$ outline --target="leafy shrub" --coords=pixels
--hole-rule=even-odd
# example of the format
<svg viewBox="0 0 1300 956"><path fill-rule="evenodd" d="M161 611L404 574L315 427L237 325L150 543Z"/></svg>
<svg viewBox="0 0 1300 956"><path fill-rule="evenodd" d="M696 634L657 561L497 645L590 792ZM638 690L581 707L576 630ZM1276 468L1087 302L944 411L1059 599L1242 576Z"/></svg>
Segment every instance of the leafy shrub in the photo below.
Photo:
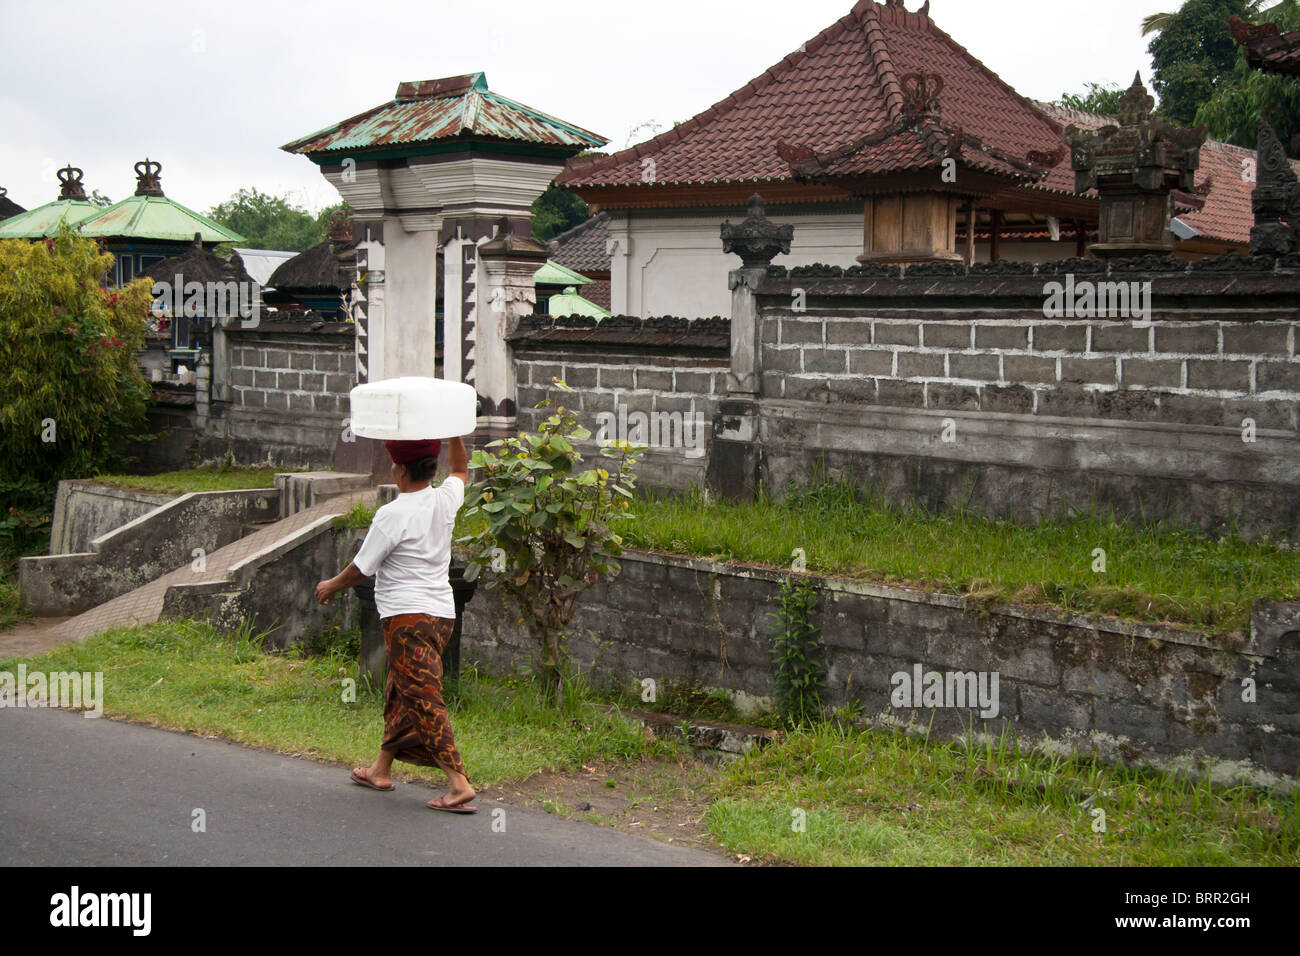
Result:
<svg viewBox="0 0 1300 956"><path fill-rule="evenodd" d="M120 290L108 290L102 285L114 260L92 240L64 230L58 238L37 242L14 240L0 242L0 479L49 483L63 477L84 477L124 461L125 442L143 430L150 388L134 359L142 345L146 318L151 302L151 284L143 278Z"/></svg>
<svg viewBox="0 0 1300 956"><path fill-rule="evenodd" d="M553 701L562 701L567 667L564 632L574 613L578 596L601 578L617 575L623 539L611 528L611 521L626 515L635 483L634 466L641 453L624 441L601 449L600 455L614 461L615 472L599 467L580 472L575 469L583 460L572 444L592 436L571 411L561 406L541 424L538 433L495 441L474 452L469 466L482 470L482 477L467 488L463 517L471 524L480 523L478 532L457 540L473 549L464 577L474 581L484 567L492 566L497 573L485 586L500 586L518 609L524 624L539 646L538 666L545 688ZM549 398L538 404L539 408L552 404ZM561 383L556 385L563 391L573 391Z"/></svg>

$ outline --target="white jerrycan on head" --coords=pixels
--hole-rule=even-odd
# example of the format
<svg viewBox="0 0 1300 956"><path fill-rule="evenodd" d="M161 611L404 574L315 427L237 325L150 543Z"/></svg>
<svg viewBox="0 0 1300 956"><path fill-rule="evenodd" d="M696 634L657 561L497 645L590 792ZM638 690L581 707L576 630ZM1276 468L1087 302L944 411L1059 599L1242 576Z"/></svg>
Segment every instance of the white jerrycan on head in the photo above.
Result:
<svg viewBox="0 0 1300 956"><path fill-rule="evenodd" d="M357 386L350 391L351 431L355 436L380 440L411 440L451 438L471 434L477 426L477 393L469 384L424 377L402 377Z"/></svg>

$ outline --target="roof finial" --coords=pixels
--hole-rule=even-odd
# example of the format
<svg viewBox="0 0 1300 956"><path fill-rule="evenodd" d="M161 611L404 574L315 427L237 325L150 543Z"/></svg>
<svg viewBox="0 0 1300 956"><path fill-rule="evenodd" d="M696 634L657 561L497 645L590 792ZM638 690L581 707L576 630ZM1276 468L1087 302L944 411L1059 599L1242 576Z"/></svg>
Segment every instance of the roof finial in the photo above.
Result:
<svg viewBox="0 0 1300 956"><path fill-rule="evenodd" d="M163 197L163 191L160 182L161 163L146 159L135 164L134 169L138 178L138 185L135 196L144 196Z"/></svg>
<svg viewBox="0 0 1300 956"><path fill-rule="evenodd" d="M57 177L61 184L59 200L88 200L82 184L83 171L79 168L74 168L69 165L57 171Z"/></svg>

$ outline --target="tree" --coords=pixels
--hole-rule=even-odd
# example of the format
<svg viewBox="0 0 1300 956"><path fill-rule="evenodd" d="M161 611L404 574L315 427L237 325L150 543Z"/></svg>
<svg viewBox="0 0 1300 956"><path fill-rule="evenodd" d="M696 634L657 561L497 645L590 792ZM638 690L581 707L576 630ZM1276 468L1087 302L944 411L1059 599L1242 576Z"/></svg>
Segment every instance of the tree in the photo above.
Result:
<svg viewBox="0 0 1300 956"><path fill-rule="evenodd" d="M101 286L114 263L114 256L100 251L96 242L64 229L57 238L36 242L13 240L0 242L0 481L48 484L62 478L87 476L124 464L124 442L143 431L150 388L136 362L151 302L151 282L142 278L122 289L108 290Z"/></svg>
<svg viewBox="0 0 1300 956"><path fill-rule="evenodd" d="M464 518L480 525L478 532L458 540L473 551L464 577L474 581L484 567L493 567L497 575L485 583L488 588L499 586L520 613L523 623L538 646L538 669L546 696L559 704L568 664L564 633L575 612L577 596L602 578L618 574L622 540L610 524L627 513L635 482L634 466L640 453L624 441L602 448L600 454L612 461L612 472L603 467L576 471L582 460L572 443L590 438L591 432L578 424L574 412L560 406L542 423L537 433L495 441L473 453L470 468L482 469L482 476L467 489ZM539 409L553 404L549 398L538 404ZM557 381L558 390L573 391Z"/></svg>
<svg viewBox="0 0 1300 956"><path fill-rule="evenodd" d="M587 203L573 193L552 185L532 204L532 233L534 238L541 242L545 242L557 235L586 221L591 216Z"/></svg>
<svg viewBox="0 0 1300 956"><path fill-rule="evenodd" d="M1300 127L1300 80L1249 70L1242 52L1233 39L1227 24L1232 14L1250 22L1276 22L1284 30L1300 28L1300 4L1295 0L1283 0L1268 7L1260 0L1187 0L1177 12L1153 14L1143 19L1143 36L1156 34L1149 46L1153 64L1152 84L1160 99L1159 113L1175 124L1189 126L1205 122L1211 136L1242 146L1255 147L1257 121L1261 116L1273 124L1285 143Z"/></svg>
<svg viewBox="0 0 1300 956"><path fill-rule="evenodd" d="M307 210L290 202L285 198L270 196L254 189L240 189L232 198L209 211L208 218L246 237L248 247L292 251L303 251L323 241L328 233L328 218L313 217Z"/></svg>
<svg viewBox="0 0 1300 956"><path fill-rule="evenodd" d="M1183 126L1194 125L1197 108L1209 99L1220 76L1231 71L1238 51L1228 28L1228 21L1233 14L1248 20L1253 12L1250 0L1187 0L1176 13L1154 15L1144 20L1144 35L1156 32L1148 48L1153 64L1152 85L1159 98L1159 112L1172 123Z"/></svg>
<svg viewBox="0 0 1300 956"><path fill-rule="evenodd" d="M97 189L94 189L88 201L99 207L104 208L112 205L112 200Z"/></svg>
<svg viewBox="0 0 1300 956"><path fill-rule="evenodd" d="M1209 136L1252 149L1257 146L1258 121L1261 117L1273 127L1284 145L1293 144L1289 155L1300 158L1292 140L1300 131L1300 78L1262 72L1248 67L1244 50L1240 49L1231 72L1220 78L1211 97L1197 108L1195 120L1208 126ZM1257 16L1263 21L1276 23L1283 32L1300 29L1300 4L1295 0L1285 1Z"/></svg>
<svg viewBox="0 0 1300 956"><path fill-rule="evenodd" d="M1054 104L1082 111L1113 117L1117 115L1119 110L1119 100L1124 91L1116 84L1085 83L1086 92L1082 94L1064 93Z"/></svg>

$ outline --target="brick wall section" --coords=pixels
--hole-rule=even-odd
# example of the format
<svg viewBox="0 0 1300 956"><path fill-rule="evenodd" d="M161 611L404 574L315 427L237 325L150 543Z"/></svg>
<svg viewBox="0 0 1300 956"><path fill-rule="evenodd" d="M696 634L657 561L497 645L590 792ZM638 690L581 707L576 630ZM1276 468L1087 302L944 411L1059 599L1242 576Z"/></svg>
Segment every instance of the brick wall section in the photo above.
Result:
<svg viewBox="0 0 1300 956"><path fill-rule="evenodd" d="M680 488L702 483L713 422L719 397L725 395L729 358L729 322L724 319L689 320L670 318L646 319L618 317L597 324L592 320L535 316L525 320L511 338L517 383L518 426L521 431L534 429L549 410L534 407L548 396L576 410L580 422L599 439L603 413L609 413L617 424L626 415L629 433L619 436L634 440L635 413L645 414L648 426L661 425L659 443L647 449L639 474L643 487ZM575 391L564 394L553 387L554 378L562 381ZM597 450L594 441L580 450L586 455Z"/></svg>
<svg viewBox="0 0 1300 956"><path fill-rule="evenodd" d="M836 314L765 314L762 333L764 397L937 409L1101 418L1239 427L1245 417L1254 419L1258 428L1300 429L1300 356L1297 352L1299 320L1222 321L1209 317L1156 319L1144 326L1130 321L1082 320L1053 321L1028 312L1002 318L917 316L897 313L846 318Z"/></svg>
<svg viewBox="0 0 1300 956"><path fill-rule="evenodd" d="M1235 259L1191 263L1160 258L1108 265L1100 260L986 264L968 270L946 264L910 269L905 277L890 268L843 270L822 266L771 270L763 291L762 359L764 397L954 411L975 411L1238 427L1249 417L1260 428L1300 431L1300 260ZM1076 269L1072 282L1150 283L1151 313L1137 318L1046 318L1047 283L1062 283ZM794 289L803 289L806 311L794 311Z"/></svg>
<svg viewBox="0 0 1300 956"><path fill-rule="evenodd" d="M210 457L228 450L241 464L271 459L280 465L321 466L331 463L334 449L348 415L348 395L355 382L356 363L353 325L345 323L265 320L255 329L230 328L226 331L228 362L226 402L212 402L212 415L200 444L199 455Z"/></svg>

